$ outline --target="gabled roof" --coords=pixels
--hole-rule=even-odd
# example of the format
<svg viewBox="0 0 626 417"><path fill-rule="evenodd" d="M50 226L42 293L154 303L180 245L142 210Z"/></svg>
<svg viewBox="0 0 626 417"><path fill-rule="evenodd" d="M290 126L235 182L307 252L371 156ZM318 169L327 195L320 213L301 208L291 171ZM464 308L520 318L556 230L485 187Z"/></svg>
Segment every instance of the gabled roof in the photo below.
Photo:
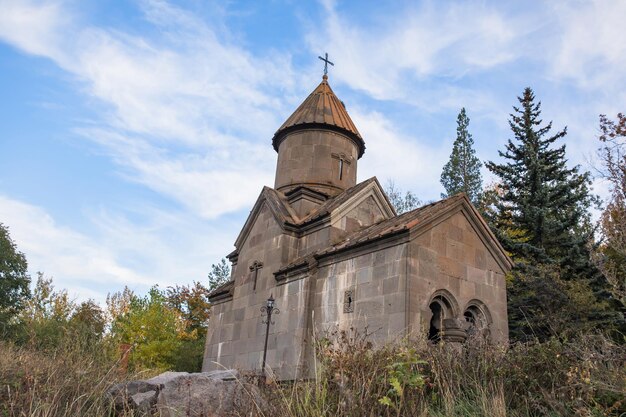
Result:
<svg viewBox="0 0 626 417"><path fill-rule="evenodd" d="M332 212L363 192L366 192L367 188L375 184L380 191L382 189L375 176L348 189L336 196L330 197L323 203L304 218L300 219L290 205L287 196L281 192L268 187L264 187L249 215L235 243L237 248L242 244L249 232L259 211L264 203L267 204L278 224L285 230L296 231L300 228L311 224L321 220L329 216ZM381 199L385 200L388 207L388 215L395 215L392 205L389 202L386 195L381 191ZM236 250L229 255L229 257L238 255Z"/></svg>
<svg viewBox="0 0 626 417"><path fill-rule="evenodd" d="M356 142L359 148L359 159L365 151L365 144L363 139L349 116L343 103L337 97L332 90L327 80L328 76L324 75L323 80L318 86L283 124L275 133L272 141L274 149L278 152L278 147L282 139L290 132L307 128L323 128L337 131L346 135Z"/></svg>
<svg viewBox="0 0 626 417"><path fill-rule="evenodd" d="M212 303L222 300L228 299L233 296L234 285L234 281L231 280L219 286L213 290L208 294L209 301Z"/></svg>
<svg viewBox="0 0 626 417"><path fill-rule="evenodd" d="M464 199L464 194L459 194L452 197L432 203L383 221L355 233L349 236L343 241L318 252L317 255L323 255L332 253L350 247L386 236L404 230L409 230L419 224L427 223L436 215L441 213Z"/></svg>
<svg viewBox="0 0 626 417"><path fill-rule="evenodd" d="M504 270L512 269L513 264L506 252L488 226L466 196L462 193L421 207L392 218L385 220L350 235L343 241L314 253L313 258L319 259L329 255L370 243L396 234L433 226L437 220L443 218L459 209L464 209L469 215L479 234L498 262ZM275 275L291 270L311 260L311 255L297 259L277 271Z"/></svg>
<svg viewBox="0 0 626 417"><path fill-rule="evenodd" d="M235 242L236 248L239 248L249 233L260 210L263 204L266 203L279 225L284 228L287 226L295 226L297 223L297 217L295 213L288 203L283 193L266 186L264 186L247 219L240 233Z"/></svg>
<svg viewBox="0 0 626 417"><path fill-rule="evenodd" d="M334 210L361 192L373 183L377 184L379 189L382 189L376 177L372 177L346 190L333 198L329 199L310 213L300 221L303 225L314 221L329 214ZM395 211L393 211L393 207L389 201L386 194L382 193L387 203L392 210L392 214L395 215Z"/></svg>

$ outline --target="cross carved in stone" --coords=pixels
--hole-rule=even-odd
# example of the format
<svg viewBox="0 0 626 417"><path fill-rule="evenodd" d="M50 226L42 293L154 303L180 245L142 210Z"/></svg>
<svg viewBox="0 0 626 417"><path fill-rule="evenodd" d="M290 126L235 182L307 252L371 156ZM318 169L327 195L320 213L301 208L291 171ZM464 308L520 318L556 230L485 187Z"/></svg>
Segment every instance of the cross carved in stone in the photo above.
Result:
<svg viewBox="0 0 626 417"><path fill-rule="evenodd" d="M254 274L254 278L253 290L256 290L258 274L259 269L263 268L263 263L258 261L254 261L254 263L249 267L250 271Z"/></svg>
<svg viewBox="0 0 626 417"><path fill-rule="evenodd" d="M341 154L332 154L331 157L338 160L339 167L338 165L339 180L343 180L343 175L344 165L350 165L350 161L345 155Z"/></svg>

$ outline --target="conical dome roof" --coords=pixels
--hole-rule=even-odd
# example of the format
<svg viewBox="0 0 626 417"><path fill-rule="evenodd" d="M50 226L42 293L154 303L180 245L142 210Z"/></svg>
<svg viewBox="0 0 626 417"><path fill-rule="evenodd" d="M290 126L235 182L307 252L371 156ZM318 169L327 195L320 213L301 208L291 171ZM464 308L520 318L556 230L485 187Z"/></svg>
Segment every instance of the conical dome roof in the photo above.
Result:
<svg viewBox="0 0 626 417"><path fill-rule="evenodd" d="M356 142L359 148L359 159L363 154L365 149L365 145L364 141L347 112L343 103L335 95L327 81L328 77L324 75L323 80L318 86L283 124L275 133L272 142L274 149L278 152L278 147L283 138L289 133L297 130L301 130L309 128L320 128L337 131L346 135Z"/></svg>

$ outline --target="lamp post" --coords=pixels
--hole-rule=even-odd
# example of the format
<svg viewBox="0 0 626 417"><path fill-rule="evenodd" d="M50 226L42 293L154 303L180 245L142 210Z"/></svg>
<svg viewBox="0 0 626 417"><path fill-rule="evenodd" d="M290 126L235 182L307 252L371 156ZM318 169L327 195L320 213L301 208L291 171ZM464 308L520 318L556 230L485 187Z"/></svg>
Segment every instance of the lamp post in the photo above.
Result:
<svg viewBox="0 0 626 417"><path fill-rule="evenodd" d="M270 295L265 306L261 307L261 312L266 314L266 319L261 322L266 325L266 331L264 347L263 355L262 368L264 376L266 376L266 361L268 340L269 334L269 330L270 324L275 324L272 320L272 315L276 315L280 313L279 309L275 307L275 301L272 294Z"/></svg>

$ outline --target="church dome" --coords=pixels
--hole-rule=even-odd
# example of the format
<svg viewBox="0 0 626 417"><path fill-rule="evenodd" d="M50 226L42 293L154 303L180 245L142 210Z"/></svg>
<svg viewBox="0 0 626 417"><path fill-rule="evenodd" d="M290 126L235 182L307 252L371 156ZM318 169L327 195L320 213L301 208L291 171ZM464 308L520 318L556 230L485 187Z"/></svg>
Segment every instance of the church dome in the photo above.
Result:
<svg viewBox="0 0 626 417"><path fill-rule="evenodd" d="M298 130L311 129L325 129L342 133L354 141L358 148L358 158L362 156L365 150L365 145L364 141L347 112L344 104L336 96L328 83L328 77L324 75L323 80L318 86L283 124L275 133L272 142L274 149L278 152L279 146L282 140L289 134Z"/></svg>

